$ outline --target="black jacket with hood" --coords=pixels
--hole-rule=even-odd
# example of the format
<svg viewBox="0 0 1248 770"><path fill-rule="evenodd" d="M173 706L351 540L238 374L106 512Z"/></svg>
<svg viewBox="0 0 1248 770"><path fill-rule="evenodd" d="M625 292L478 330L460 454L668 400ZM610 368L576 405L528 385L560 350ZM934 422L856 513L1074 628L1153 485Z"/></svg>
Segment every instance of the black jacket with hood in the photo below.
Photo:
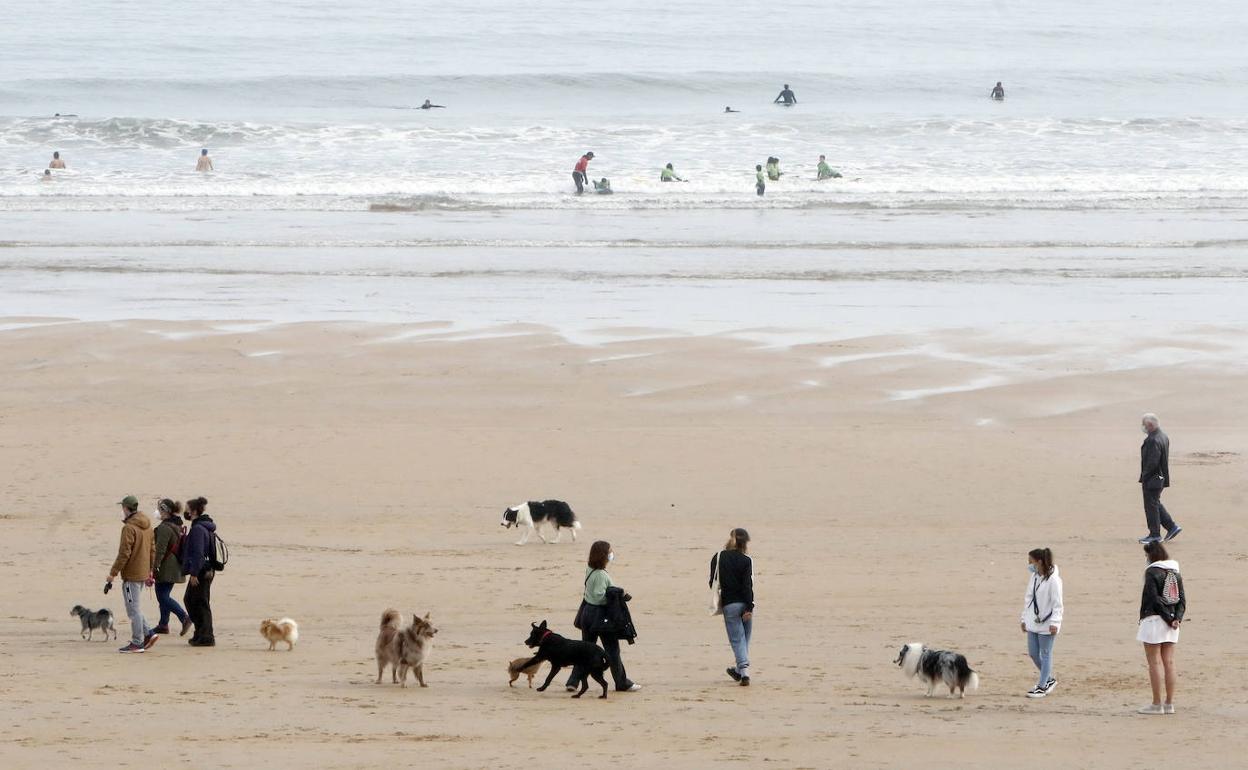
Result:
<svg viewBox="0 0 1248 770"><path fill-rule="evenodd" d="M1140 620L1153 615L1160 616L1168 625L1176 620L1182 621L1185 615L1186 597L1184 586L1177 562L1173 560L1165 560L1151 563L1146 570L1140 608ZM1162 594L1168 570L1176 574L1179 592L1179 602L1174 605L1168 605L1162 602Z"/></svg>

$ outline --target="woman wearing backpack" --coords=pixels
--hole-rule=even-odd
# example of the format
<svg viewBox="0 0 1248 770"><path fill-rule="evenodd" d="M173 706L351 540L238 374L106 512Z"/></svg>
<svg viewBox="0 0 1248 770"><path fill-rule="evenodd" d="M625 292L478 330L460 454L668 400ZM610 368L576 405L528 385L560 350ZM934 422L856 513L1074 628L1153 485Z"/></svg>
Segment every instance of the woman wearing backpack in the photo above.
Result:
<svg viewBox="0 0 1248 770"><path fill-rule="evenodd" d="M1159 542L1150 542L1143 549L1150 562L1145 572L1137 640L1143 643L1147 662L1152 693L1152 704L1138 709L1141 714L1174 714L1173 698L1177 677L1173 653L1179 639L1179 629L1186 610L1186 598L1178 563L1170 558L1164 546ZM1163 679L1165 692L1164 705L1161 699Z"/></svg>
<svg viewBox="0 0 1248 770"><path fill-rule="evenodd" d="M710 586L714 589L717 582L719 587L719 608L722 613L729 642L734 654L735 665L726 669L726 674L742 686L750 686L749 646L752 630L752 615L754 608L754 600L752 576L752 559L746 554L750 537L745 528L732 529L724 550L711 559L710 570Z"/></svg>
<svg viewBox="0 0 1248 770"><path fill-rule="evenodd" d="M157 526L154 534L155 546L154 577L156 595L160 609L160 621L152 633L169 634L168 623L171 613L181 621L180 636L187 634L192 625L186 612L171 595L175 584L185 582L185 577L182 572L179 555L184 533L181 523L182 504L166 498L159 501L157 508L161 523Z"/></svg>
<svg viewBox="0 0 1248 770"><path fill-rule="evenodd" d="M1058 683L1052 672L1052 650L1061 625L1064 609L1062 580L1049 548L1032 549L1028 554L1028 565L1029 575L1020 622L1021 629L1027 636L1029 654L1039 673L1037 684L1026 694L1028 698L1042 698L1051 693Z"/></svg>

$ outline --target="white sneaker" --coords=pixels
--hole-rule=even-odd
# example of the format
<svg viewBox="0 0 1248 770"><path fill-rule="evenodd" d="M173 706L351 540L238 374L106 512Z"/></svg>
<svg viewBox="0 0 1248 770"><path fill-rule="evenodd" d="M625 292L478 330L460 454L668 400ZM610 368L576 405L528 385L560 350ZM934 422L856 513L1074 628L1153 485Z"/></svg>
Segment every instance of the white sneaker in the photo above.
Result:
<svg viewBox="0 0 1248 770"><path fill-rule="evenodd" d="M642 689L641 685L635 683L625 690L625 692L636 692Z"/></svg>
<svg viewBox="0 0 1248 770"><path fill-rule="evenodd" d="M1175 714L1175 708L1173 704L1163 704L1164 714Z"/></svg>
<svg viewBox="0 0 1248 770"><path fill-rule="evenodd" d="M1151 715L1161 715L1165 713L1163 706L1160 704L1149 704L1149 705L1139 708L1137 713Z"/></svg>

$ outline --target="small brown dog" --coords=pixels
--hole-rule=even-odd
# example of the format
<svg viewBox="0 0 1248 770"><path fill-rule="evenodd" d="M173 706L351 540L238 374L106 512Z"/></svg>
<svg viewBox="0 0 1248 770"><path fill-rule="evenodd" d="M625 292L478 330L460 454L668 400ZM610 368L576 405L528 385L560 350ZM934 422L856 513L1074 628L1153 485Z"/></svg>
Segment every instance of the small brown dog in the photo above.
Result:
<svg viewBox="0 0 1248 770"><path fill-rule="evenodd" d="M292 650L298 638L298 627L296 622L289 618L283 618L279 620L267 619L260 623L260 633L269 643L269 651L275 650L277 642L285 642L288 646L288 651Z"/></svg>
<svg viewBox="0 0 1248 770"><path fill-rule="evenodd" d="M375 646L378 668L378 676L376 682L380 684L385 665L390 664L392 671L392 680L406 687L406 677L410 669L422 688L427 686L423 679L423 666L437 631L430 621L429 612L422 618L414 613L411 625L400 630L400 616L397 610L389 609L382 614L379 634Z"/></svg>
<svg viewBox="0 0 1248 770"><path fill-rule="evenodd" d="M510 678L509 683L509 688L522 675L527 676L529 688L532 688L532 681L537 674L541 666L541 661L526 668L520 668L532 658L526 656L513 660L508 666L508 670Z"/></svg>

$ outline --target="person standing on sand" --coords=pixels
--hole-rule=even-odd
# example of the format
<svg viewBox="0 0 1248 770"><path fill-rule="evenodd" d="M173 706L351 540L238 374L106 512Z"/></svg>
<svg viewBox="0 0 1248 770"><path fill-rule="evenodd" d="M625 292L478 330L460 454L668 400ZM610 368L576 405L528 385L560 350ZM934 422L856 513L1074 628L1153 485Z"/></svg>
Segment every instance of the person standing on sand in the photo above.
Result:
<svg viewBox="0 0 1248 770"><path fill-rule="evenodd" d="M756 192L759 197L764 197L766 186L766 178L762 164L756 166Z"/></svg>
<svg viewBox="0 0 1248 770"><path fill-rule="evenodd" d="M1049 548L1032 549L1028 554L1028 569L1030 573L1024 599L1024 605L1020 618L1020 627L1027 637L1029 654L1039 673L1037 684L1026 694L1028 698L1042 698L1051 693L1058 683L1052 672L1052 650L1061 626L1064 610L1062 580Z"/></svg>
<svg viewBox="0 0 1248 770"><path fill-rule="evenodd" d="M53 155L48 167L50 169L65 169L66 165L64 161L60 156L59 151L54 151Z"/></svg>
<svg viewBox="0 0 1248 770"><path fill-rule="evenodd" d="M1169 437L1161 430L1158 416L1152 413L1147 413L1141 417L1141 428L1147 436L1141 447L1141 472L1138 480L1142 487L1145 514L1149 533L1138 541L1142 544L1161 541L1161 526L1167 530L1164 539L1167 543L1181 533L1182 529L1173 519L1160 500L1162 491L1170 486L1170 475L1168 467Z"/></svg>
<svg viewBox="0 0 1248 770"><path fill-rule="evenodd" d="M119 573L123 582L122 588L125 607L131 626L131 638L130 643L118 650L123 653L142 653L153 646L158 639L149 626L141 610L141 592L145 584L150 585L152 581L152 570L155 552L152 526L148 517L140 512L137 498L129 494L118 504L122 507L123 525L117 555L108 575L106 592Z"/></svg>
<svg viewBox="0 0 1248 770"><path fill-rule="evenodd" d="M192 625L187 613L171 595L175 584L185 582L178 553L185 534L181 519L182 505L170 499L163 499L158 502L157 509L161 522L155 529L155 553L154 566L155 590L160 609L160 618L154 634L170 634L168 626L170 615L176 616L181 623L180 635L185 636Z"/></svg>
<svg viewBox="0 0 1248 770"><path fill-rule="evenodd" d="M752 560L747 554L750 537L745 529L737 528L732 530L724 549L711 559L709 584L713 589L718 582L720 594L719 602L729 642L734 654L735 664L725 670L728 675L742 686L750 686L749 648L752 632L752 616L755 609L752 576Z"/></svg>
<svg viewBox="0 0 1248 770"><path fill-rule="evenodd" d="M611 633L602 633L598 628L606 617L607 591L614 584L606 568L614 559L614 552L607 541L596 541L590 549L583 589L583 602L578 616L583 641L592 643L600 641L608 659L616 691L629 692L639 691L642 687L628 678L620 653L620 639ZM568 691L577 690L587 674L577 666L565 684Z"/></svg>
<svg viewBox="0 0 1248 770"><path fill-rule="evenodd" d="M1147 662L1153 703L1139 709L1139 714L1175 714L1173 699L1177 681L1177 673L1174 656L1186 607L1186 596L1177 561L1171 560L1164 546L1158 542L1152 542L1144 546L1144 552L1150 563L1145 572L1137 640L1143 643ZM1161 700L1163 680L1165 693L1165 703Z"/></svg>
<svg viewBox="0 0 1248 770"><path fill-rule="evenodd" d="M201 149L201 156L197 159L196 170L198 172L211 172L214 170L212 161L208 154L208 149Z"/></svg>
<svg viewBox="0 0 1248 770"><path fill-rule="evenodd" d="M211 587L215 574L209 557L213 556L216 524L205 512L207 499L200 497L186 502L186 519L192 523L182 547L182 573L188 576L188 585L184 597L187 612L194 627L194 633L188 643L194 647L215 647L212 610L210 605Z"/></svg>
<svg viewBox="0 0 1248 770"><path fill-rule="evenodd" d="M583 194L587 180L587 170L588 164L594 157L594 153L590 151L581 156L574 168L572 174L576 188L577 194Z"/></svg>

